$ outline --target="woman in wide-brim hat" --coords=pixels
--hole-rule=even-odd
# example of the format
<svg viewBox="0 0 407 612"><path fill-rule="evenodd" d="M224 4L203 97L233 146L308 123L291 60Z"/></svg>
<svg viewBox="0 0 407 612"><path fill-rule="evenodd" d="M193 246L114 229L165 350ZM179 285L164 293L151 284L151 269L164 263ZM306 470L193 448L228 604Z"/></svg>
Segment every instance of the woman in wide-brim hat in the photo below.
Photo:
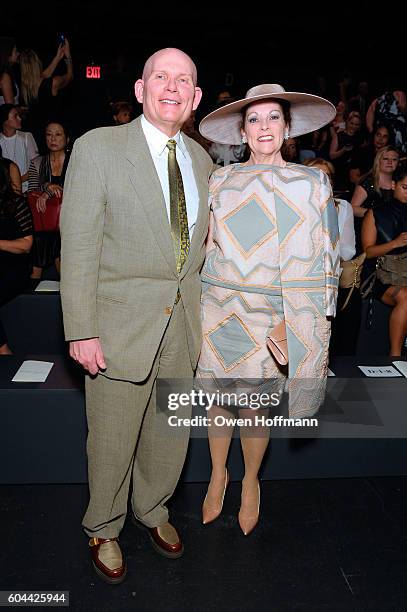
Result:
<svg viewBox="0 0 407 612"><path fill-rule="evenodd" d="M250 417L240 434L245 466L239 515L239 524L245 536L252 531L258 521L260 500L258 474L269 440L269 428L257 426L252 408L260 406L253 400L259 392L277 392L267 406L263 401L255 416L273 416L275 398L281 398L288 377L290 417L309 416L317 411L324 397L330 332L329 317L335 315L339 262L339 241L337 216L328 179L321 170L285 162L280 154L284 139L316 130L333 120L335 107L325 99L305 93L287 92L278 84L253 86L244 98L217 109L202 120L199 130L204 137L215 142L233 145L245 142L250 150L250 158L246 163L230 165L214 172L210 186L210 220L206 259L202 274L203 285L202 300L203 344L197 372L198 384L223 392L249 390L246 404L237 393L228 401L219 401L217 406L209 410L210 423L217 425L209 427L209 441L212 463L212 476L203 506L203 522L207 524L219 516L229 478L226 465L233 427L224 425L223 416L230 416L230 407L239 408L239 416ZM285 321L289 365L281 367L267 345L267 336Z"/></svg>

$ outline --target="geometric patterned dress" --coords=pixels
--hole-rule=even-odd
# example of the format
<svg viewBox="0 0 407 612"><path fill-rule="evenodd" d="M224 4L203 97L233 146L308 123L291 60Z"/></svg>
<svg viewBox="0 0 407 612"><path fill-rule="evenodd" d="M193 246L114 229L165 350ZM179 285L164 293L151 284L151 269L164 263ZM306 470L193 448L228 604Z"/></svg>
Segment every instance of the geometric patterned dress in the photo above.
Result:
<svg viewBox="0 0 407 612"><path fill-rule="evenodd" d="M212 175L210 186L210 219L206 258L202 274L202 310L203 344L197 370L197 379L202 383L212 381L213 386L224 387L231 381L257 380L265 386L273 380L274 390L289 380L289 413L293 416L313 415L323 401L327 370L330 324L327 316L335 316L339 268L339 238L337 216L328 179L322 171L296 164L284 166L234 164L218 170ZM289 361L288 370L279 367L265 344L268 333L284 317L286 322Z"/></svg>

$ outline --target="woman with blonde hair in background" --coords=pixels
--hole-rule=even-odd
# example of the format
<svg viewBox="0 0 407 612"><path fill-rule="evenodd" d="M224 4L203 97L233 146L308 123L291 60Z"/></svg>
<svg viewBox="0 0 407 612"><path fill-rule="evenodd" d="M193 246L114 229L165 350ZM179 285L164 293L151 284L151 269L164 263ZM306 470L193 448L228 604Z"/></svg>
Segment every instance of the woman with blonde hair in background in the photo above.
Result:
<svg viewBox="0 0 407 612"><path fill-rule="evenodd" d="M373 287L373 296L387 305L393 307L389 320L390 356L401 356L402 347L407 333L407 167L404 163L394 171L392 178L393 196L391 200L384 205L374 207L366 213L362 228L362 244L368 259L373 260L377 258L381 260Z"/></svg>
<svg viewBox="0 0 407 612"><path fill-rule="evenodd" d="M69 42L65 37L64 43L59 45L56 54L48 66L44 69L41 60L33 49L27 49L21 52L19 60L21 75L21 95L22 103L26 106L28 114L24 121L25 129L32 131L37 138L38 142L43 133L46 121L61 116L58 98L59 93L73 80L73 68ZM66 72L60 76L54 74L62 59L66 65Z"/></svg>

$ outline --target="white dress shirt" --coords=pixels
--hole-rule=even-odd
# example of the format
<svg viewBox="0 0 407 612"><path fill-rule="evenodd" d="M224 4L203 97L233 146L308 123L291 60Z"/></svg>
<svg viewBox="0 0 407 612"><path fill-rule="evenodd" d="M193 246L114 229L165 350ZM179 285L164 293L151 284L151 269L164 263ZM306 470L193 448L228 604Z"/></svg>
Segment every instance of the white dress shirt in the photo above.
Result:
<svg viewBox="0 0 407 612"><path fill-rule="evenodd" d="M141 118L141 124L161 185L165 200L168 218L170 224L170 200L168 170L168 152L167 143L170 138L154 126L142 115ZM183 140L181 132L178 133L170 139L176 140L176 157L181 172L184 188L188 220L189 233L191 238L198 214L199 202L199 196L193 171L191 158Z"/></svg>
<svg viewBox="0 0 407 612"><path fill-rule="evenodd" d="M338 223L339 231L340 257L345 261L350 261L354 256L356 251L355 240L354 220L353 209L350 203L342 199L334 199L338 205Z"/></svg>
<svg viewBox="0 0 407 612"><path fill-rule="evenodd" d="M31 160L39 155L36 143L33 136L30 132L25 132L17 130L15 135L11 137L6 137L2 132L0 135L0 145L3 157L11 160L16 163L22 176L28 172ZM22 183L22 190L24 194L28 189L28 179Z"/></svg>

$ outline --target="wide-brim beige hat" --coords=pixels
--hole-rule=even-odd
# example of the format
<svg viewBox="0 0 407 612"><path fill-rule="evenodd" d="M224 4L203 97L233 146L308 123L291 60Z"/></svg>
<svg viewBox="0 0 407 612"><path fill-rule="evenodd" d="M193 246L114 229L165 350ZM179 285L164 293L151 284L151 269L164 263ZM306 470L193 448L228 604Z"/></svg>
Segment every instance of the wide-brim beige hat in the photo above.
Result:
<svg viewBox="0 0 407 612"><path fill-rule="evenodd" d="M238 145L242 142L240 129L242 122L241 112L244 107L254 102L268 99L285 100L290 103L291 125L289 131L290 137L296 137L317 130L332 121L336 114L336 108L332 103L321 97L311 94L296 92L287 92L280 84L262 84L249 89L244 98L228 104L210 113L200 122L199 129L200 133L207 139L221 144Z"/></svg>

